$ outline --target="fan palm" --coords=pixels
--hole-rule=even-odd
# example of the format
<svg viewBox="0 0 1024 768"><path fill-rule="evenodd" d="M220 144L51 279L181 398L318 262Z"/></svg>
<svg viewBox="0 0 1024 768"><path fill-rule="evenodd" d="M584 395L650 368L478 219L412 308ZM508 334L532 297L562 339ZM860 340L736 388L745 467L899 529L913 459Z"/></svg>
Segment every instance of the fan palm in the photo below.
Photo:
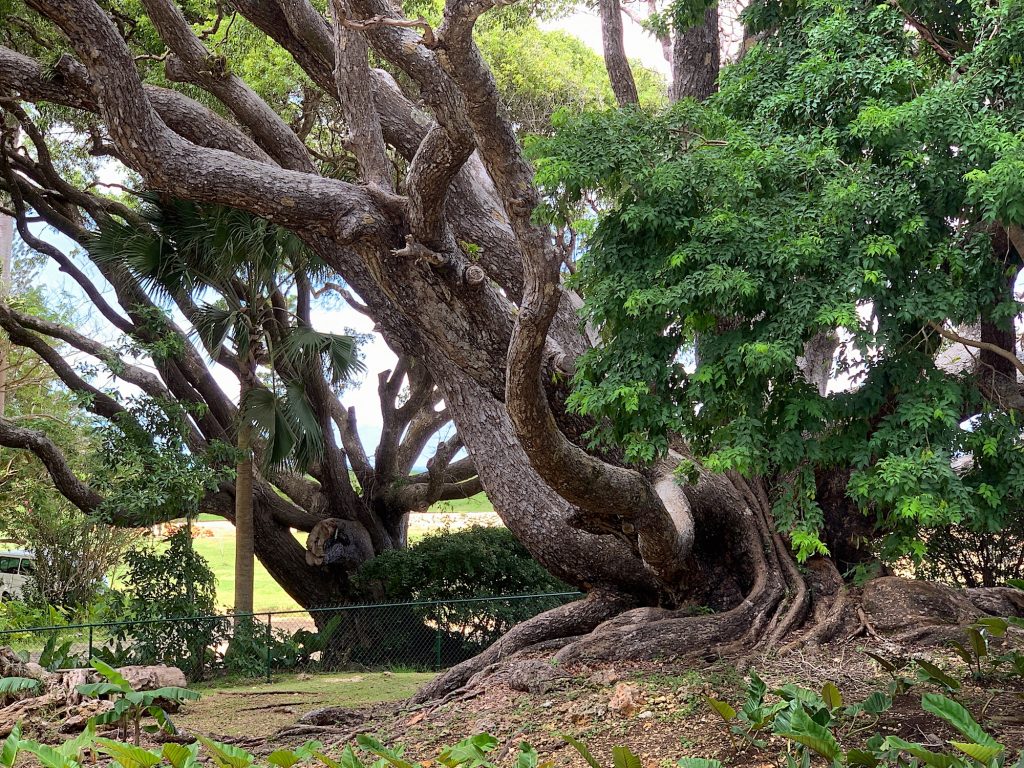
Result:
<svg viewBox="0 0 1024 768"><path fill-rule="evenodd" d="M198 337L213 360L231 362L238 370L240 412L236 433L235 529L236 533L235 612L245 614L253 611L253 439L258 436L264 443L264 464L307 466L323 457L324 445L322 427L306 397L301 374L328 375L335 386L362 368L353 336L317 332L288 310L289 286L299 273L313 280L327 269L295 235L251 214L220 206L202 206L180 200L162 201L149 196L140 208L145 227L110 218L102 223L88 250L97 263L114 262L130 271L150 292L185 309ZM277 367L285 367L293 374L283 386L277 380ZM267 387L258 377L261 366L270 370L271 382Z"/></svg>

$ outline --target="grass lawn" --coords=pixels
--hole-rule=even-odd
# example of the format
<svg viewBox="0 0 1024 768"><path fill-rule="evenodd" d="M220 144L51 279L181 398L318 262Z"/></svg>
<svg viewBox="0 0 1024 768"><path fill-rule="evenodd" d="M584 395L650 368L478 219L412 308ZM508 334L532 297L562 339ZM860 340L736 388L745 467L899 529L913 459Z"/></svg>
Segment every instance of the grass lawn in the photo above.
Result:
<svg viewBox="0 0 1024 768"><path fill-rule="evenodd" d="M433 677L433 673L366 673L360 672L319 675L285 675L276 677L272 685L262 681L244 681L226 684L222 681L190 686L204 694L199 701L188 703L174 719L176 723L191 731L222 736L241 736L256 737L269 736L280 728L291 724L308 711L328 706L360 707L379 702L396 701L408 698L422 685Z"/></svg>
<svg viewBox="0 0 1024 768"><path fill-rule="evenodd" d="M203 528L203 534L194 539L194 545L197 552L207 559L217 578L217 588L218 602L222 608L229 609L233 603L234 589L234 528L229 525ZM255 611L292 610L299 607L274 580L258 560L255 565L254 586L254 607ZM305 542L305 533L299 534L300 541Z"/></svg>

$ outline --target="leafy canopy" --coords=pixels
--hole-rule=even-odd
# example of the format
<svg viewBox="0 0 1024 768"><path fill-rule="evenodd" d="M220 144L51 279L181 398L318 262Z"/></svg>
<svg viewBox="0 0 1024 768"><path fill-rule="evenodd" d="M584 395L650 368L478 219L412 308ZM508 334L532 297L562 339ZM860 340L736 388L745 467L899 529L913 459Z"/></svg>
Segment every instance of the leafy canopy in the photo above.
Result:
<svg viewBox="0 0 1024 768"><path fill-rule="evenodd" d="M598 420L594 442L621 444L633 461L650 461L667 451L672 434L685 434L697 458L713 469L776 477L777 517L802 557L826 550L818 535L823 518L814 480L821 471L854 469L846 491L888 531L893 552L923 553L918 527L957 524L994 531L1019 510L1024 481L1019 413L961 365L959 374L935 363L946 343L935 328L975 326L979 319L1009 331L1021 308L1011 292L1020 257L1006 245L1005 229L1024 224L1024 145L1021 74L1024 9L1020 3L914 3L910 10L936 29L956 59L951 66L915 34L897 8L859 0L762 0L746 11L747 26L765 34L764 40L722 75L720 92L702 106L688 100L658 114L629 110L561 116L558 135L532 143L540 180L556 210L595 193L605 204L587 244L576 284L585 296L587 318L600 328L605 342L582 360L571 405ZM822 396L797 368L807 342L832 334L838 337L832 393ZM699 365L683 365L696 347Z"/></svg>

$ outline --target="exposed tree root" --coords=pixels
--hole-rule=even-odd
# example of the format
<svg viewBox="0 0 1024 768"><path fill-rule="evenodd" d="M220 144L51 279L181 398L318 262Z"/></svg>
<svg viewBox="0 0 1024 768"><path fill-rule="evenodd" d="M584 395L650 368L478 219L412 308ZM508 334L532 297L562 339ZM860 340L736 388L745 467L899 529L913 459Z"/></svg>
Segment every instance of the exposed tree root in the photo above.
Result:
<svg viewBox="0 0 1024 768"><path fill-rule="evenodd" d="M483 653L446 671L425 686L412 698L411 703L420 704L444 697L466 685L476 675L492 665L507 659L523 649L545 641L576 636L591 631L603 621L636 604L636 598L628 595L616 594L595 590L582 600L552 609L516 626Z"/></svg>

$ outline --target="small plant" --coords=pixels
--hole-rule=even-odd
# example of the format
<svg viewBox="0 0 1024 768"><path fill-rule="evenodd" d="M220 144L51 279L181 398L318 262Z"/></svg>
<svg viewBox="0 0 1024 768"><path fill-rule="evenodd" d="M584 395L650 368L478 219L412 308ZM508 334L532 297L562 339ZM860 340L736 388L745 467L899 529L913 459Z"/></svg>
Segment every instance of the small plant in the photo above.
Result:
<svg viewBox="0 0 1024 768"><path fill-rule="evenodd" d="M84 696L98 698L105 696L114 697L113 708L90 719L96 725L116 723L118 727L118 737L127 740L129 725L133 726L133 741L136 747L140 745L143 718L149 715L156 721L156 726L144 726L148 733L162 730L168 733L176 733L176 729L163 707L163 703L179 704L185 701L200 699L200 693L178 687L165 687L150 691L136 691L126 679L117 670L98 659L92 659L92 668L105 678L105 682L77 685L77 691ZM122 762L124 768L130 768Z"/></svg>

